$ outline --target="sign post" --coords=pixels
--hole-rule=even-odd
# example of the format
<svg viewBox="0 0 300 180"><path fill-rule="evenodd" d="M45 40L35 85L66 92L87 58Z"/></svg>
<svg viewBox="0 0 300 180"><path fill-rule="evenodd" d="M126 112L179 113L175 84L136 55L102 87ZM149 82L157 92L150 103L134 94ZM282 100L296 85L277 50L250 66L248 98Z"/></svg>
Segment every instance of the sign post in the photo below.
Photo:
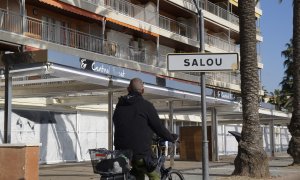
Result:
<svg viewBox="0 0 300 180"><path fill-rule="evenodd" d="M201 106L202 128L202 162L203 180L209 180L208 165L208 144L207 136L206 113L206 96L205 92L206 88L205 77L205 72L222 71L231 71L238 70L239 66L238 55L237 53L200 53L196 54L186 53L176 53L172 54L167 54L167 67L168 71L201 72L201 100L202 108Z"/></svg>

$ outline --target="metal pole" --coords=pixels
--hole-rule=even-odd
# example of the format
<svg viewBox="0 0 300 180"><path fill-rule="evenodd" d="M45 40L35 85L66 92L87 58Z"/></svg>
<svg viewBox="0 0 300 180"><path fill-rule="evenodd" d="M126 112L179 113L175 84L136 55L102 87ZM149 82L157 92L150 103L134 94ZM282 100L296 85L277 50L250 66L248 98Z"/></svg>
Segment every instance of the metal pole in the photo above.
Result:
<svg viewBox="0 0 300 180"><path fill-rule="evenodd" d="M173 134L174 132L174 125L173 112L174 112L173 107L173 101L168 101L169 107L169 114L170 126L170 130Z"/></svg>
<svg viewBox="0 0 300 180"><path fill-rule="evenodd" d="M25 12L26 12L25 5L25 0L21 0L20 15L21 13L22 19L22 33L26 32L25 31L25 30L26 26L25 28L26 23Z"/></svg>
<svg viewBox="0 0 300 180"><path fill-rule="evenodd" d="M159 49L160 44L160 40L159 36L157 36L156 49L156 64L158 67L160 62L159 55L159 51L160 47ZM159 25L159 12L160 0L157 0L156 15L156 22L157 24L155 25Z"/></svg>
<svg viewBox="0 0 300 180"><path fill-rule="evenodd" d="M214 108L211 108L211 114L212 130L212 138L211 143L212 141L212 148L213 146L212 151L213 149L212 155L212 159L214 162L219 161L218 148L218 125L217 116L217 112L216 108L212 107Z"/></svg>
<svg viewBox="0 0 300 180"><path fill-rule="evenodd" d="M105 40L105 35L106 23L106 19L105 17L102 21L102 35L101 33L102 37L102 40L101 38L102 44L102 49L101 47L102 53L106 53L105 50L105 42L104 38Z"/></svg>
<svg viewBox="0 0 300 180"><path fill-rule="evenodd" d="M202 113L202 129L203 143L202 166L203 176L203 180L208 180L209 178L209 171L208 173L209 167L208 162L208 146L207 133L206 114L206 92L205 94L206 87L205 76L205 72L201 72L201 93ZM204 23L203 14L200 8L199 16L200 26L199 30L200 36L200 52L203 53L204 53L205 49L204 38Z"/></svg>
<svg viewBox="0 0 300 180"><path fill-rule="evenodd" d="M274 120L273 109L271 109L271 116L272 116L271 120L269 124L270 134L270 143L271 157L274 158L275 156L275 147L274 132Z"/></svg>
<svg viewBox="0 0 300 180"><path fill-rule="evenodd" d="M108 93L108 102L109 100L108 105L108 148L109 150L113 150L113 122L112 124L113 120L112 118L113 116L113 93L114 92L110 91Z"/></svg>
<svg viewBox="0 0 300 180"><path fill-rule="evenodd" d="M166 145L167 148L165 148L165 152L163 153L168 154L168 144L167 142ZM168 122L169 121L165 120L164 119L165 127L168 128Z"/></svg>
<svg viewBox="0 0 300 180"><path fill-rule="evenodd" d="M5 62L5 99L4 116L4 143L10 143L11 141L11 115L12 107L11 103L12 99L12 77L9 76L10 66L8 62ZM10 57L5 57L8 58L12 58Z"/></svg>
<svg viewBox="0 0 300 180"><path fill-rule="evenodd" d="M169 101L169 113L170 129L173 134L174 132L174 126L173 111L174 113L173 105L173 101ZM170 166L172 167L174 166L174 162L175 148L175 143L172 143L171 147L173 151L171 151L170 158Z"/></svg>
<svg viewBox="0 0 300 180"><path fill-rule="evenodd" d="M204 34L204 24L203 11L202 13L201 9L198 10L201 12L198 12L199 24L199 30L200 40L199 38L200 42L200 51L201 53L205 53L205 49Z"/></svg>
<svg viewBox="0 0 300 180"><path fill-rule="evenodd" d="M203 176L203 180L207 180L209 179L209 175L208 170L209 169L208 164L208 147L207 132L206 115L206 97L205 88L206 90L205 81L205 73L203 72L201 72L201 100L202 106L201 110L202 112L202 143L202 166Z"/></svg>
<svg viewBox="0 0 300 180"><path fill-rule="evenodd" d="M206 96L205 92L206 88L205 77L205 72L201 72L201 90L202 118L202 165L203 180L207 180L209 179L209 175L208 168L209 170L208 161L208 146L207 133L206 114ZM204 34L204 21L202 9L199 3L199 7L197 4L196 0L193 0L194 3L198 13L199 31L199 35L200 47L199 49L201 53L204 53L205 51Z"/></svg>

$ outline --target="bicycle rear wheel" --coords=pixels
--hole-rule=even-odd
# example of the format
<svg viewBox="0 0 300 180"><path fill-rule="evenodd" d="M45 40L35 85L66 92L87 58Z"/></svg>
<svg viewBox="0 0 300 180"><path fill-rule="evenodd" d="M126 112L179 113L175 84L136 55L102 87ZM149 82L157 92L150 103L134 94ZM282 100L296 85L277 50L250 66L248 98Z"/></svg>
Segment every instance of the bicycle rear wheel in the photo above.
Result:
<svg viewBox="0 0 300 180"><path fill-rule="evenodd" d="M182 173L176 170L170 170L172 171L168 172L168 174L161 179L164 180L184 180L184 178L182 174L180 174Z"/></svg>

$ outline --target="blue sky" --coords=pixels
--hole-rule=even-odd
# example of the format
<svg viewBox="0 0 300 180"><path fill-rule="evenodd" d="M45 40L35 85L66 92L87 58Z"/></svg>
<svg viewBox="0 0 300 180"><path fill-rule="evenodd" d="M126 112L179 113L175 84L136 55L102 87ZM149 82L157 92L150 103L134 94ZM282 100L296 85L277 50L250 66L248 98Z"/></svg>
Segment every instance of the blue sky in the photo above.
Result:
<svg viewBox="0 0 300 180"><path fill-rule="evenodd" d="M260 28L262 32L263 40L260 47L260 51L264 67L262 71L262 83L265 89L269 92L274 92L274 89L281 89L279 84L282 80L284 73L284 69L283 65L284 57L281 56L281 52L286 49L286 45L289 41L292 36L292 0L283 0L281 4L278 0L261 0L261 8L263 12L260 23Z"/></svg>

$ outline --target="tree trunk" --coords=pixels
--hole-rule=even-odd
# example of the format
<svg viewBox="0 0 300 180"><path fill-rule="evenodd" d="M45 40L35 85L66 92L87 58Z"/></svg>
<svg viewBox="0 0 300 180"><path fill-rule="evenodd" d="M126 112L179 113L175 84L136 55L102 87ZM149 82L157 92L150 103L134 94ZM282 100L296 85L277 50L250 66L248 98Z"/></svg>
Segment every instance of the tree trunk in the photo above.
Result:
<svg viewBox="0 0 300 180"><path fill-rule="evenodd" d="M232 175L247 176L257 178L270 177L268 159L266 153L263 148L262 135L260 126L258 109L259 107L259 80L257 63L256 40L255 7L255 0L240 0L238 3L240 22L240 50L241 62L240 66L241 78L241 94L242 98L243 124L241 138L238 148L238 154L234 161L235 169Z"/></svg>
<svg viewBox="0 0 300 180"><path fill-rule="evenodd" d="M294 94L293 105L293 109L291 121L288 127L290 133L291 133L292 137L289 143L289 146L287 151L293 158L293 165L300 165L300 103L300 50L300 1L298 0L294 0L293 9L293 61L293 65L295 69L293 72L293 88Z"/></svg>

